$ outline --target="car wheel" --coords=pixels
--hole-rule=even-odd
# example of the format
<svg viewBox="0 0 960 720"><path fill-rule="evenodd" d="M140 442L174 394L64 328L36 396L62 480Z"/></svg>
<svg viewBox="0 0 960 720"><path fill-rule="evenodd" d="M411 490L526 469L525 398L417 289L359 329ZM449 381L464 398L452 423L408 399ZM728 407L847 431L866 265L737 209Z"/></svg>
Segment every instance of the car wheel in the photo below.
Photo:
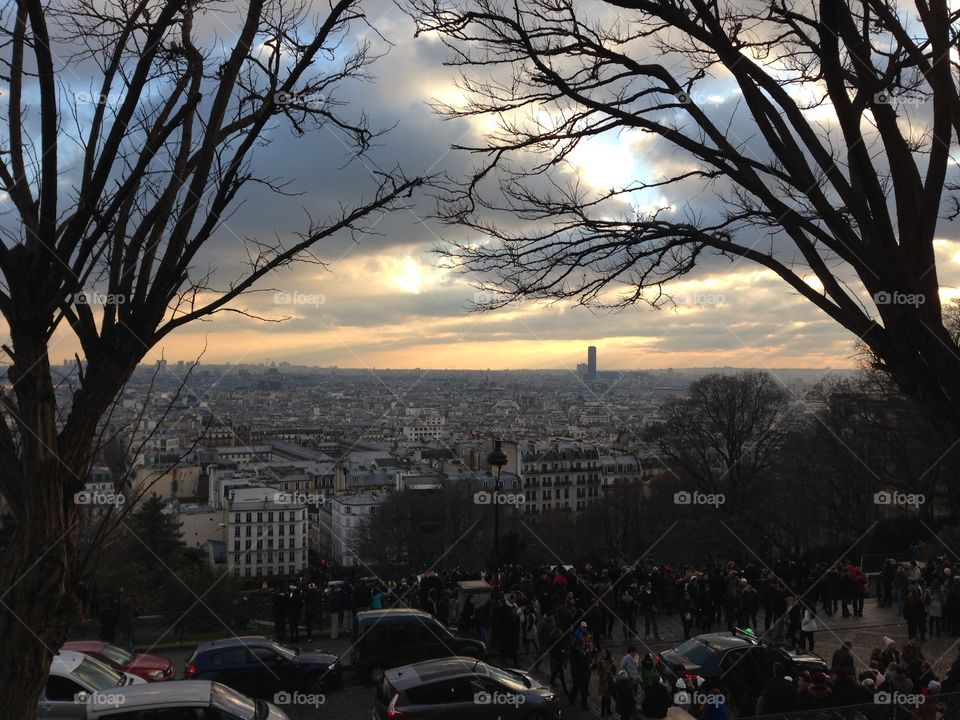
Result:
<svg viewBox="0 0 960 720"><path fill-rule="evenodd" d="M374 662L370 666L367 673L368 680L369 680L378 687L383 680L385 669L382 663L378 662Z"/></svg>

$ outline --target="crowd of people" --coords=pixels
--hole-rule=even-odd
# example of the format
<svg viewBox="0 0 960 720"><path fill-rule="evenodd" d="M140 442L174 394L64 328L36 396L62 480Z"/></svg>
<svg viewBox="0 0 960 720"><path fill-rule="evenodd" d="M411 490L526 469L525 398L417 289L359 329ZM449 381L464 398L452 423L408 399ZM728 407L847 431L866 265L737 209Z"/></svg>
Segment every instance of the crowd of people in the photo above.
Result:
<svg viewBox="0 0 960 720"><path fill-rule="evenodd" d="M517 667L522 656L536 669L547 663L549 682L566 692L570 703L587 709L594 677L601 716L632 718L638 711L648 717L661 717L667 706L680 704L697 716L720 720L726 709L682 699L718 696L720 688L666 687L650 653L638 653L639 640L660 639L663 618L676 615L685 639L696 633L747 628L768 643L794 650L814 650L816 633L829 625L829 617L861 617L870 586L867 574L853 561L828 564L802 560L783 560L768 568L749 563L740 568L735 562L674 566L645 558L633 564L550 566L530 569L509 565L492 574L453 568L395 579L332 583L323 591L312 583L298 583L275 593L275 620L278 636L297 640L302 617L308 642L325 616L332 639L349 630L350 619L357 610L403 606L421 608L461 634L481 638L506 663ZM740 716L822 708L869 702L877 692L935 694L959 691L960 660L942 677L935 676L920 647L927 637L960 634L960 581L948 556L884 563L874 591L881 606L895 606L906 620L910 639L901 652L892 639L863 659L858 673L849 643L835 652L829 673L790 673L774 662L752 687L728 699ZM462 604L455 595L458 581L485 579L492 589L488 599L466 594ZM628 651L617 659L610 650L622 642ZM911 557L923 551L920 545L911 548Z"/></svg>

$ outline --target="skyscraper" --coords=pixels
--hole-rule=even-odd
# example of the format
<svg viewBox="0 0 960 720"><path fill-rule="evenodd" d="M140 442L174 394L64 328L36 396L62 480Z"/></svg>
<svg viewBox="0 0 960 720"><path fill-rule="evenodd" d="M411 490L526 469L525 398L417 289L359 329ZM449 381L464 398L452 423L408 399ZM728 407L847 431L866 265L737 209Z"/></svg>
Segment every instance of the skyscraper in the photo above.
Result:
<svg viewBox="0 0 960 720"><path fill-rule="evenodd" d="M588 349L587 372L587 379L592 380L596 380L597 370L597 348L594 346L589 346Z"/></svg>

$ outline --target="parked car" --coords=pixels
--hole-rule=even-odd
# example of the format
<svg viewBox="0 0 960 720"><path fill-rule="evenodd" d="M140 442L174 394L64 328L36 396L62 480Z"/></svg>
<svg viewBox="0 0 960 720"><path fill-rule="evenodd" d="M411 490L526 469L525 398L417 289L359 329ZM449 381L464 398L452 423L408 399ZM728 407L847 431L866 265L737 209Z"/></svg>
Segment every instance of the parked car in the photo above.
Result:
<svg viewBox="0 0 960 720"><path fill-rule="evenodd" d="M453 656L483 657L486 650L485 644L478 640L455 635L428 613L412 609L394 608L359 612L353 625L351 665L357 672L379 684L386 669L430 659Z"/></svg>
<svg viewBox="0 0 960 720"><path fill-rule="evenodd" d="M139 676L148 682L164 681L176 679L173 665L170 660L162 656L144 653L132 653L124 649L102 641L76 641L65 643L62 649L82 653L98 660L117 670Z"/></svg>
<svg viewBox="0 0 960 720"><path fill-rule="evenodd" d="M88 698L86 708L87 720L139 720L147 717L151 720L208 720L214 717L218 720L288 720L288 715L275 705L260 699L252 699L220 683L198 680L194 681L179 681L170 685L161 686L154 684L127 687L116 691L93 694Z"/></svg>
<svg viewBox="0 0 960 720"><path fill-rule="evenodd" d="M61 650L52 660L48 679L38 702L38 718L44 720L76 720L85 718L86 697L89 693L112 692L131 686L146 683L143 679L132 674L120 672L97 660L84 654L65 650Z"/></svg>
<svg viewBox="0 0 960 720"><path fill-rule="evenodd" d="M780 663L789 675L796 677L801 670L829 673L828 664L819 656L813 653L793 653L774 645L764 643L751 633L739 630L732 632L721 632L698 635L657 656L656 665L660 674L672 684L678 679L675 668L682 663L686 680L697 682L701 679L715 682L734 698L739 698L743 691L757 687L759 678L762 684L773 676L773 664Z"/></svg>
<svg viewBox="0 0 960 720"><path fill-rule="evenodd" d="M374 720L435 718L439 717L468 718L476 720L557 720L562 715L556 692L522 671L495 667L470 657L449 657L395 668L385 672L378 687L373 715Z"/></svg>
<svg viewBox="0 0 960 720"><path fill-rule="evenodd" d="M262 636L249 636L201 643L187 662L183 678L219 682L256 697L268 697L282 691L299 691L311 693L328 690L340 685L342 678L342 667L339 656L322 650L315 651L292 648Z"/></svg>

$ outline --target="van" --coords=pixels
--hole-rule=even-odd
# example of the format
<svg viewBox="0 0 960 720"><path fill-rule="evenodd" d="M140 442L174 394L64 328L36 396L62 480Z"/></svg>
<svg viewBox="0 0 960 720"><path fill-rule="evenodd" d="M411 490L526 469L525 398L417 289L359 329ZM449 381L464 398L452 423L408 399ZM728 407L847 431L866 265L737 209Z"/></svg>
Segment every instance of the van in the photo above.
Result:
<svg viewBox="0 0 960 720"><path fill-rule="evenodd" d="M455 635L428 613L414 609L395 608L359 612L353 625L351 664L355 671L379 685L385 670L422 661L451 656L467 656L480 659L486 652L486 645L478 640Z"/></svg>

